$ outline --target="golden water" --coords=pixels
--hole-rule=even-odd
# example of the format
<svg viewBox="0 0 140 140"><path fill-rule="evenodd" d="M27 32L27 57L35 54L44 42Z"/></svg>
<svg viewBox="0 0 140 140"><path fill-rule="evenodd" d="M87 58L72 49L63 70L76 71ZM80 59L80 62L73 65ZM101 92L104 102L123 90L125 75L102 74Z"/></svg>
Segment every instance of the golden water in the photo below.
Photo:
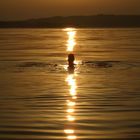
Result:
<svg viewBox="0 0 140 140"><path fill-rule="evenodd" d="M117 139L140 138L140 82L140 29L76 29L76 33L67 34L68 30L60 29L1 29L0 32L0 139L4 140L11 139L15 140L20 139L28 140L32 139L57 140L76 140ZM74 50L77 65L73 74L69 74L67 71L67 46L71 46ZM71 37L67 38L69 34Z"/></svg>

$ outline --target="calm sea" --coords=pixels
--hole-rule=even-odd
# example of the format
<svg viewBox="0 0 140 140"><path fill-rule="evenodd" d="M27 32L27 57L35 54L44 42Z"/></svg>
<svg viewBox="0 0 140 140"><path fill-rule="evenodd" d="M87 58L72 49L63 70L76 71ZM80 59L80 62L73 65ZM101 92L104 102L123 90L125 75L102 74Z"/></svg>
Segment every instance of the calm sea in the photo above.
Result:
<svg viewBox="0 0 140 140"><path fill-rule="evenodd" d="M23 140L78 140L119 139L140 138L140 29L76 29L75 42L70 43L76 43L74 50L77 63L74 74L69 74L67 71L67 53L68 34L66 30L60 29L0 29L0 140L17 140L15 139Z"/></svg>

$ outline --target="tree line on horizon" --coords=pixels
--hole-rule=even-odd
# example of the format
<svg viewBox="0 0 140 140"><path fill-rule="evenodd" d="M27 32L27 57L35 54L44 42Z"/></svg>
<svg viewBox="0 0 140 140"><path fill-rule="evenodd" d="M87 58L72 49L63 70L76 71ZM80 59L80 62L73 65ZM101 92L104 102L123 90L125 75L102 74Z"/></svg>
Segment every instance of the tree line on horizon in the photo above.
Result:
<svg viewBox="0 0 140 140"><path fill-rule="evenodd" d="M33 19L18 21L0 21L0 28L56 28L73 27L81 28L96 27L111 27L109 28L118 27L140 27L140 15L96 15L92 16L69 16L65 17L59 16L45 18Z"/></svg>

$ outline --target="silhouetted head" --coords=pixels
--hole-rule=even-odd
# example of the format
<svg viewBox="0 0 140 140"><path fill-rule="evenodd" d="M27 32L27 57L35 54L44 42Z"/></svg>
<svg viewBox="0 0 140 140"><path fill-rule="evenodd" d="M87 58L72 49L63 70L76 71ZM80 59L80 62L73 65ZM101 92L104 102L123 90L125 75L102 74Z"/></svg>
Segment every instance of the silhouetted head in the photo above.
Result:
<svg viewBox="0 0 140 140"><path fill-rule="evenodd" d="M68 57L68 61L69 63L73 63L74 65L74 61L75 59L74 54L69 54Z"/></svg>
<svg viewBox="0 0 140 140"><path fill-rule="evenodd" d="M74 65L74 61L75 59L74 54L69 54L68 57L68 66L69 64L68 69L69 73L74 73L74 69L75 69Z"/></svg>

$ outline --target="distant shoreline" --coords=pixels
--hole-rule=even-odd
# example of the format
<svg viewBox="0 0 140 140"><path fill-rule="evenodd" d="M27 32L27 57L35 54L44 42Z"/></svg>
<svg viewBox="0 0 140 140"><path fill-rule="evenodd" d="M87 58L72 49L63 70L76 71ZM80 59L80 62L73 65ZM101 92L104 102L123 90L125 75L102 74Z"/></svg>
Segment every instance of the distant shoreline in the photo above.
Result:
<svg viewBox="0 0 140 140"><path fill-rule="evenodd" d="M59 16L53 17L43 18L37 19L33 19L18 21L0 21L0 28L63 28L67 27L84 28L139 28L140 26L140 15L94 15L92 16L73 16L63 17Z"/></svg>

